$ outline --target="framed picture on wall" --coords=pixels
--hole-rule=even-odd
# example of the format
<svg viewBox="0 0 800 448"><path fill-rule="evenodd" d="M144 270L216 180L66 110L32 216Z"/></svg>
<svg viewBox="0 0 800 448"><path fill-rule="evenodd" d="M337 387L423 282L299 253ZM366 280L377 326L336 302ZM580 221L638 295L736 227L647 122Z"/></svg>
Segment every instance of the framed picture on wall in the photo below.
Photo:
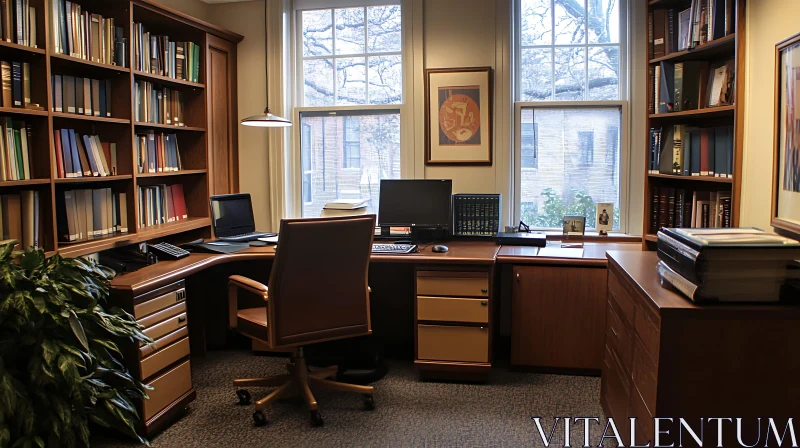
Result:
<svg viewBox="0 0 800 448"><path fill-rule="evenodd" d="M777 229L792 233L796 237L800 237L800 33L776 45L774 161L772 211L771 225Z"/></svg>
<svg viewBox="0 0 800 448"><path fill-rule="evenodd" d="M492 109L493 103L492 86L492 69L488 67L432 69L426 70L426 99L425 106L426 138L426 165L492 165Z"/></svg>

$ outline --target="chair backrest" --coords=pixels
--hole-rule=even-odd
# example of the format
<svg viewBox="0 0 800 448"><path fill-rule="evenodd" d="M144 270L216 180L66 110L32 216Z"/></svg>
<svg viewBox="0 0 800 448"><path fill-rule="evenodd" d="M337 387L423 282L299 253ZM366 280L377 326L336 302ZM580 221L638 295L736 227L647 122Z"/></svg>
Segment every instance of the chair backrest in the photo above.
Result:
<svg viewBox="0 0 800 448"><path fill-rule="evenodd" d="M269 282L268 321L271 328L269 332L274 346L297 345L369 334L371 330L369 310L368 269L376 221L375 215L362 215L353 217L302 219L286 219L281 221L279 242Z"/></svg>

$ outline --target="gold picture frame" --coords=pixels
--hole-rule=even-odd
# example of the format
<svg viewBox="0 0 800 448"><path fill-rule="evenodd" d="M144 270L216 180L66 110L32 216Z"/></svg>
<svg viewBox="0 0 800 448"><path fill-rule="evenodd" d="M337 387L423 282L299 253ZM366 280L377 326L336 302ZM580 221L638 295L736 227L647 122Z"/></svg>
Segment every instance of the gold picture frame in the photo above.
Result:
<svg viewBox="0 0 800 448"><path fill-rule="evenodd" d="M776 64L775 77L774 146L771 224L777 231L795 237L800 237L800 33L777 44L775 55Z"/></svg>

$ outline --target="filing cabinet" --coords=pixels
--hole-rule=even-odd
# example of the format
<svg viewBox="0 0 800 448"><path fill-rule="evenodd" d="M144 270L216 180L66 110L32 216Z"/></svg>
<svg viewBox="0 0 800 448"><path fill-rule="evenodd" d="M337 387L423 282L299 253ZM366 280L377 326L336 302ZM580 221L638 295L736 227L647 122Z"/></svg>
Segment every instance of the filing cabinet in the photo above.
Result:
<svg viewBox="0 0 800 448"><path fill-rule="evenodd" d="M416 363L422 376L450 379L463 379L486 380L491 364L491 270L487 268L471 270L461 268L457 270L428 268L420 268L415 271L415 315Z"/></svg>
<svg viewBox="0 0 800 448"><path fill-rule="evenodd" d="M138 402L138 410L141 420L138 426L140 433L150 436L166 425L186 407L197 395L192 385L188 323L188 310L185 284L182 280L138 295L126 295L124 291L114 291L111 300L117 305L129 312L143 328L143 332L154 340L150 343L131 344L124 348L124 357L130 372L139 380L153 388L148 393L149 399Z"/></svg>

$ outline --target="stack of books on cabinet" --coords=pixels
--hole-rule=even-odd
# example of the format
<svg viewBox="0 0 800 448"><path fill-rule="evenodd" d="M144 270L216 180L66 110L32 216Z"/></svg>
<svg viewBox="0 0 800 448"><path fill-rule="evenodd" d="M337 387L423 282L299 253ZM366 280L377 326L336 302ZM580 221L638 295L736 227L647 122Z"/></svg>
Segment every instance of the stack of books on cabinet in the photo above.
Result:
<svg viewBox="0 0 800 448"><path fill-rule="evenodd" d="M661 227L734 227L738 225L741 170L742 129L744 73L737 69L744 56L744 41L736 35L745 25L745 0L648 0L648 86L646 159L643 246L655 250L656 234Z"/></svg>
<svg viewBox="0 0 800 448"><path fill-rule="evenodd" d="M207 143L206 74L206 45L208 26L196 24L148 2L135 0L80 1L12 0L0 2L0 200L0 237L18 239L22 247L32 246L72 257L185 231L205 237L211 233L208 205L210 175Z"/></svg>

